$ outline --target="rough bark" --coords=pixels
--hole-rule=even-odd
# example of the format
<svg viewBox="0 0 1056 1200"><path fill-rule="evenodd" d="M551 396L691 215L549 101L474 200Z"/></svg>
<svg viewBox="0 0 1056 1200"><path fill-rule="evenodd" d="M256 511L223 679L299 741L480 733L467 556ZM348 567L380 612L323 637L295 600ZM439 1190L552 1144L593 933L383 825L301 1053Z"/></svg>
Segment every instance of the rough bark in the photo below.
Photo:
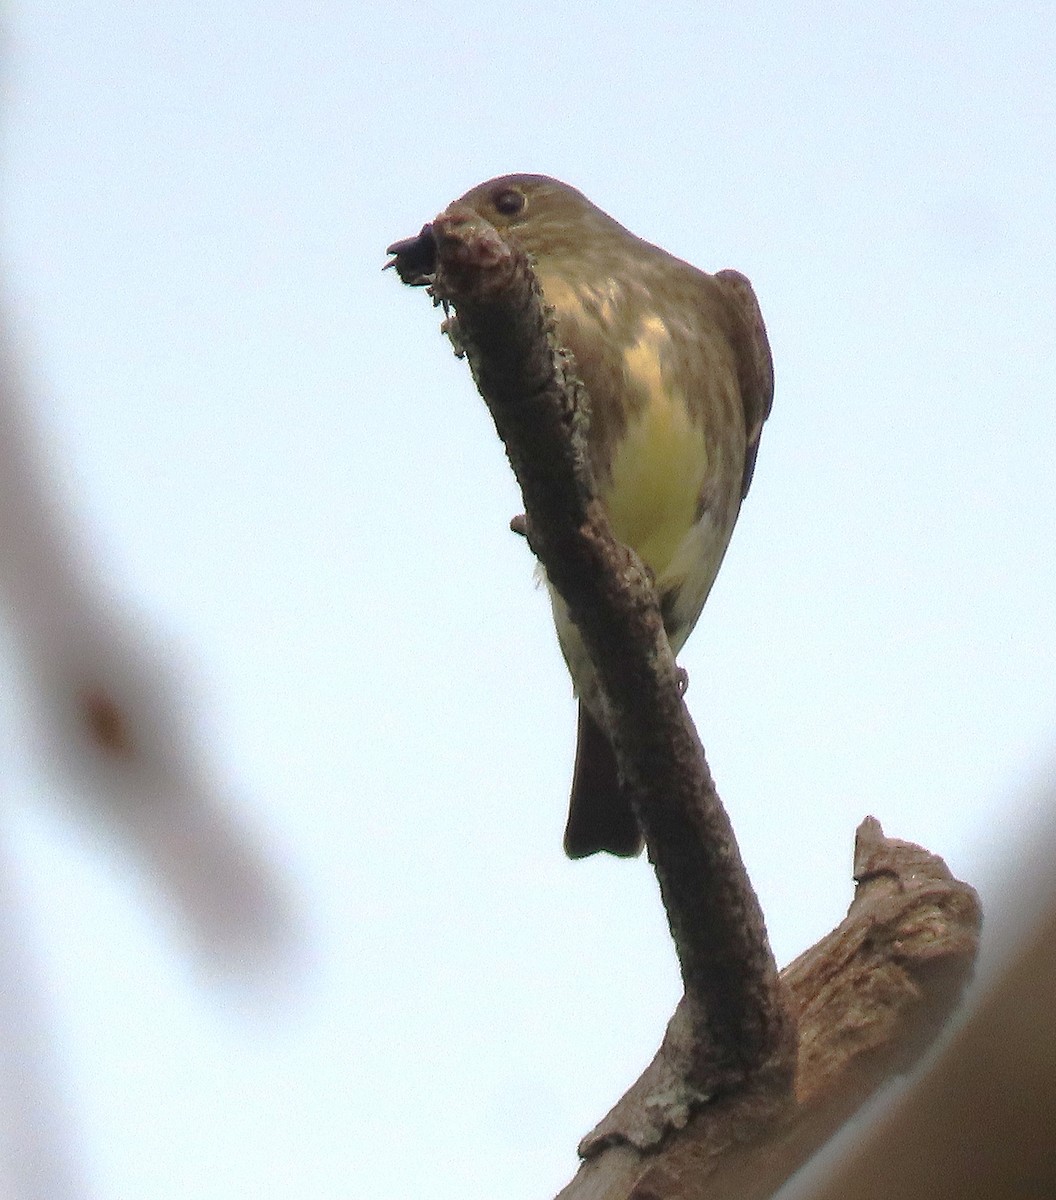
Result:
<svg viewBox="0 0 1056 1200"><path fill-rule="evenodd" d="M886 839L871 819L859 829L855 871L859 891L843 925L778 976L756 899L685 704L650 580L635 555L615 539L594 490L583 436L590 406L569 356L554 343L552 324L528 261L473 211L453 205L415 238L389 248L403 281L429 287L435 299L456 311L444 327L468 362L504 444L525 499L524 533L574 616L601 681L622 774L629 780L680 962L685 992L655 1059L628 1093L579 1147L585 1163L561 1197L578 1200L714 1197L737 1200L770 1195L890 1072L911 1062L949 1014L969 976L977 942L979 908L973 890L951 879L943 863L919 848Z"/></svg>
<svg viewBox="0 0 1056 1200"><path fill-rule="evenodd" d="M756 1120L760 1097L747 1092L726 1104L702 1110L651 1157L628 1152L589 1157L558 1200L660 1200L761 1200L772 1195L889 1077L910 1067L930 1044L956 1006L970 977L977 950L981 913L975 890L952 877L942 860L909 843L885 838L877 821L867 818L858 829L855 852L856 893L844 922L781 972L800 1033L794 1104L774 1112L771 1121ZM664 1050L614 1109L640 1105ZM581 1147L589 1156L608 1117Z"/></svg>

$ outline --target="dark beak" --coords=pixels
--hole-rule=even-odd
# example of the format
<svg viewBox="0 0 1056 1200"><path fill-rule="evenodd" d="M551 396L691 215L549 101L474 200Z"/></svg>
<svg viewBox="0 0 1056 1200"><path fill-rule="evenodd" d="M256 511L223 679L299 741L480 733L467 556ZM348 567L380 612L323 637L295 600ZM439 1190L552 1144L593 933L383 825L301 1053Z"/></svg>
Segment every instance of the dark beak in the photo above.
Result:
<svg viewBox="0 0 1056 1200"><path fill-rule="evenodd" d="M416 237L395 242L387 248L386 253L394 257L384 265L384 269L394 267L403 283L413 286L424 286L432 283L436 265L436 254L437 248L431 225L426 223Z"/></svg>

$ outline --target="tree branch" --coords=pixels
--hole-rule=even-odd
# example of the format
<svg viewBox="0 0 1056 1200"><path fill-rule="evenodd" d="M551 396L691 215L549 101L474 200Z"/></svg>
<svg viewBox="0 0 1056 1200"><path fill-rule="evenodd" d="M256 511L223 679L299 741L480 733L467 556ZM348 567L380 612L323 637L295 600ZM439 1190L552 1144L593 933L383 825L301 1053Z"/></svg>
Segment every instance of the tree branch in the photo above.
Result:
<svg viewBox="0 0 1056 1200"><path fill-rule="evenodd" d="M623 776L629 783L660 886L685 984L686 1035L677 1040L677 1065L651 1097L648 1129L613 1131L609 1136L654 1145L669 1128L684 1124L690 1110L767 1076L769 1096L790 1098L795 1041L762 916L683 699L651 581L637 556L616 540L595 491L586 449L589 398L574 373L574 360L555 344L552 321L526 257L472 210L451 206L417 239L395 246L397 270L411 261L410 282L430 282L434 296L455 308L458 324L447 323L490 410L523 493L529 542L568 606L589 651L607 701L610 729ZM432 263L422 246L429 238L436 248Z"/></svg>
<svg viewBox="0 0 1056 1200"><path fill-rule="evenodd" d="M658 1153L644 1158L625 1145L599 1153L614 1115L619 1126L634 1122L665 1063L666 1046L682 1017L679 1006L657 1058L611 1113L579 1147L586 1160L559 1200L766 1200L893 1074L909 1069L942 1029L971 978L978 946L981 912L975 889L953 878L942 860L909 843L885 838L877 821L868 817L859 828L855 848L856 893L844 922L781 973L800 1032L794 1106L767 1113L767 1096L751 1089L698 1113L684 1129L669 1136Z"/></svg>
<svg viewBox="0 0 1056 1200"><path fill-rule="evenodd" d="M974 962L980 909L973 890L951 879L943 863L916 847L884 839L875 821L862 824L856 859L857 896L845 923L778 977L759 906L684 702L650 578L637 557L615 539L594 487L585 442L590 403L569 354L556 345L552 321L527 258L475 212L455 204L413 238L389 248L403 282L429 287L436 301L456 310L444 329L468 362L507 451L525 501L525 518L516 520L573 615L601 683L613 742L658 878L686 989L655 1059L632 1089L579 1147L586 1162L561 1197L565 1200L672 1197L755 1200L771 1194L893 1069L902 1068L929 1041L959 998Z"/></svg>

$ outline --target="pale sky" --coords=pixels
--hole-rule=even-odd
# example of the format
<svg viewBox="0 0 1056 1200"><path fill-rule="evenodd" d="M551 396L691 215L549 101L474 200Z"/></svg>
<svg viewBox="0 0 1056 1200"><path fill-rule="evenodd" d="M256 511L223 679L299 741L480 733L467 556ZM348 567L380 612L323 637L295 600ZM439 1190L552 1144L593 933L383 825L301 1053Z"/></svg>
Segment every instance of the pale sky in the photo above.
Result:
<svg viewBox="0 0 1056 1200"><path fill-rule="evenodd" d="M0 755L9 800L3 851L11 942L40 998L75 1195L99 1199L548 1197L575 1172L575 1145L650 1060L681 988L649 864L564 858L560 849L574 736L574 703L528 548L506 528L520 501L487 413L426 299L381 271L387 243L410 234L469 186L509 170L541 171L571 182L631 229L709 271L734 266L752 278L770 331L778 385L752 488L714 593L684 653L691 708L784 964L833 927L850 901L853 828L865 813L941 855L990 900L1056 742L1056 471L1056 184L1056 11L1045 3L747 3L640 5L384 3L12 3L6 12L4 261L15 352L53 486L107 589L127 606L182 688L206 777L273 871L298 949L243 971L205 961L165 896L108 835L77 817L85 785L42 752L35 660L11 619L1 628Z"/></svg>

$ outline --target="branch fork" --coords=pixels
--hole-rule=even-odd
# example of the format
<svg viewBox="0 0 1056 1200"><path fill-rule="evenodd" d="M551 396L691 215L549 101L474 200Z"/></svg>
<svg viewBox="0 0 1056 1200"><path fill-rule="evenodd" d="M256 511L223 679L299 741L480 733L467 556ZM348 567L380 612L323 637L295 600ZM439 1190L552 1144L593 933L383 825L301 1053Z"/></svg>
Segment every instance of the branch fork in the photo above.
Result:
<svg viewBox="0 0 1056 1200"><path fill-rule="evenodd" d="M842 927L779 976L767 937L764 920L683 698L684 680L671 655L652 583L637 556L616 540L594 487L585 442L591 404L570 356L555 340L553 320L526 255L473 210L455 203L413 238L390 247L393 265L405 283L428 288L435 301L455 310L455 348L464 353L522 490L526 512L512 526L525 535L579 627L601 684L621 774L629 784L664 903L686 990L656 1057L636 1084L580 1146L585 1165L562 1197L682 1196L762 1197L744 1182L763 1179L777 1186L767 1164L795 1168L835 1126L820 1111L846 1112L832 1097L847 1097L846 1077L860 1066L835 1065L840 1046L858 1046L853 1037L816 1024L816 995L806 994L804 979L820 987L825 967L835 970L837 995L849 1003L863 977L850 969L855 954L873 970L895 952L892 930L918 910L922 880L931 880L947 900L919 964L942 962L948 987L924 1007L945 1018L967 980L977 941L978 901L928 852L884 839L875 821L860 828L859 895ZM740 1171L747 1191L682 1191L672 1183L673 1163L695 1164L682 1182ZM901 996L884 1008L890 1050L920 1004ZM895 880L891 925L874 926L879 891L889 891ZM662 1191L640 1191L645 1171L667 1171ZM875 1063L885 1059L872 1045L860 1052ZM833 963L851 938L852 958ZM829 1073L817 1070L818 1049Z"/></svg>

